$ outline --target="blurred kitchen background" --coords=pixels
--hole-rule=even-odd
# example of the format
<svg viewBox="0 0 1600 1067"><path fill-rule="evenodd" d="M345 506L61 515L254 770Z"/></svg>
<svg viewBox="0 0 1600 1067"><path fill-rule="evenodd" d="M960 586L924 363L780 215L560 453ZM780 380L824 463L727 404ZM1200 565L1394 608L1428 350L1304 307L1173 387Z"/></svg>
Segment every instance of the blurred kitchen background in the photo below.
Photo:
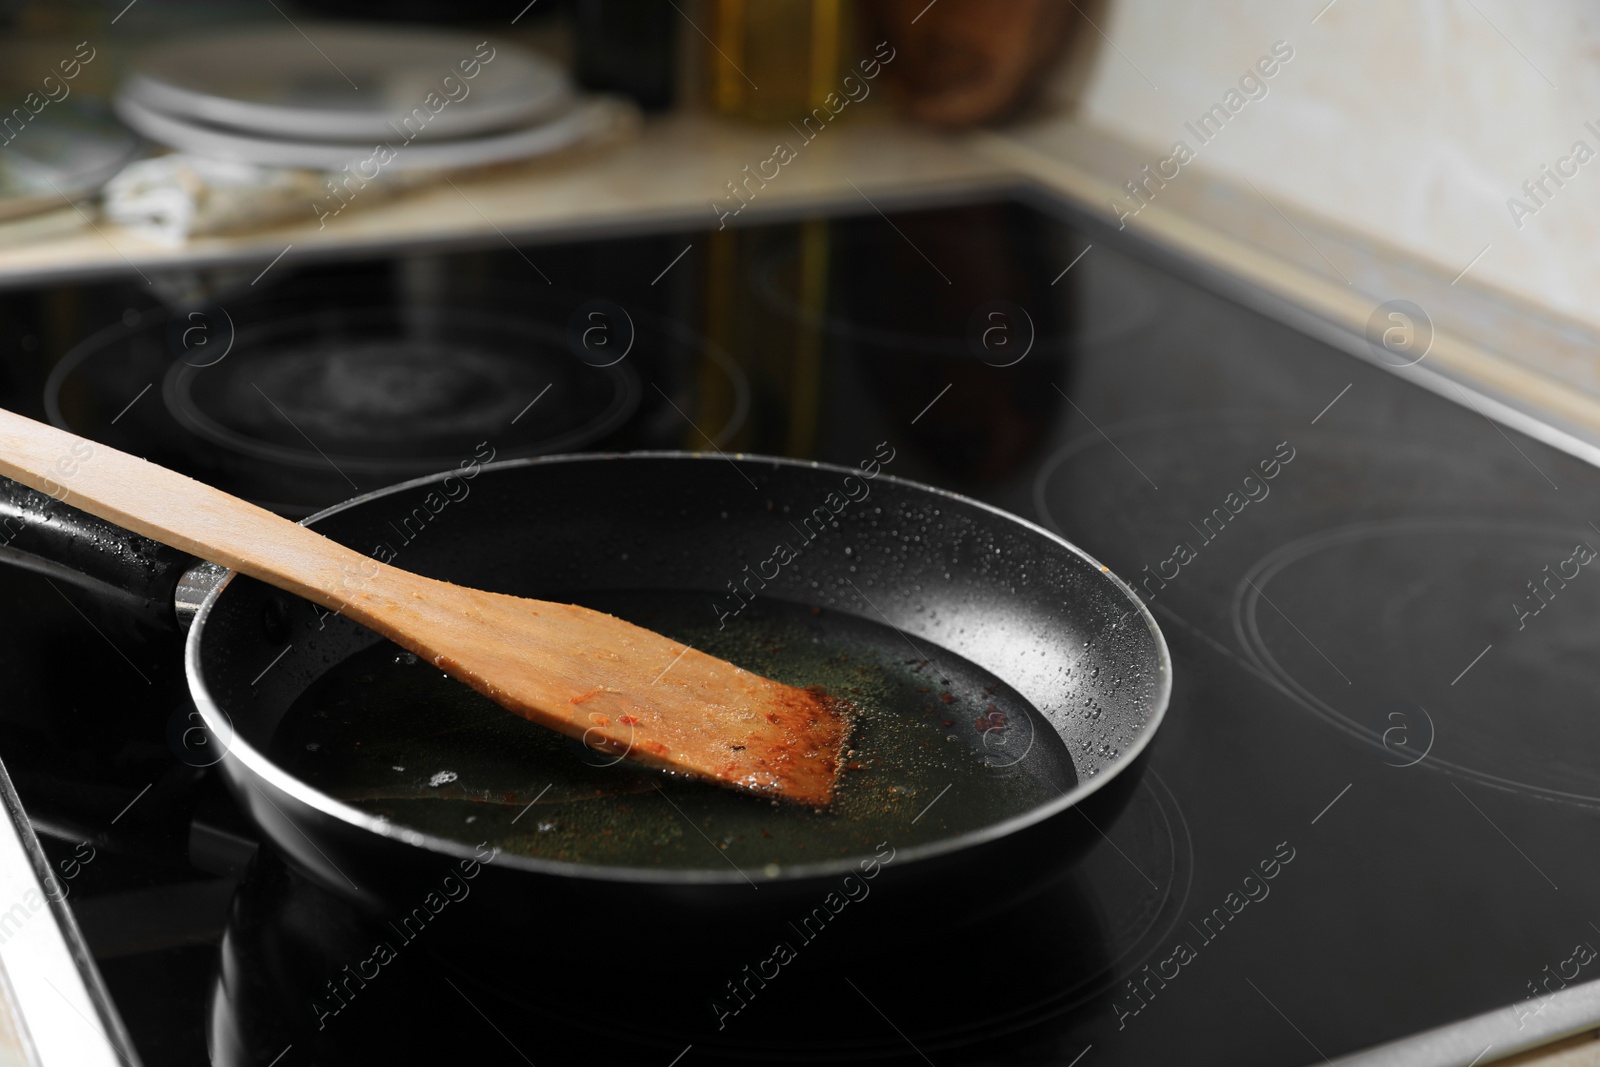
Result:
<svg viewBox="0 0 1600 1067"><path fill-rule="evenodd" d="M441 186L437 171L396 166L350 209L318 225L301 187L325 187L325 175L304 172L278 197L196 191L193 173L125 181L101 217L96 195L80 180L70 209L29 157L69 151L36 135L7 145L10 222L0 226L0 285L127 266L257 261L293 242L299 251L511 231L551 238L662 220L719 221L715 201L737 206L730 183L770 156L770 134L814 106L883 39L900 51L848 118L749 204L737 223L869 198L905 205L1028 182L1252 279L1359 332L1376 303L1403 296L1423 308L1445 372L1588 440L1600 440L1600 374L1592 358L1600 261L1592 253L1600 209L1576 142L1600 149L1583 101L1598 98L1600 18L1588 5L1429 0L1395 12L1356 0L1287 5L1239 0L1188 8L1144 0L910 2L547 0L521 4L187 3L12 3L1 6L0 83L17 107L83 41L95 55L69 84L72 108L52 103L35 122L64 124L113 99L147 48L246 25L304 37L300 23L361 18L400 27L419 21L518 43L567 73L592 114L546 113L485 135L491 140L568 119L553 138L532 137L529 161L492 145L468 197ZM1204 142L1195 123L1230 92L1245 105ZM1194 151L1177 181L1147 177L1170 162L1177 141ZM171 133L172 121L141 97L145 132ZM104 146L83 169L115 168L117 146ZM193 216L177 224L161 213L175 196ZM1238 88L1278 48L1273 73ZM163 152L161 135L131 151ZM200 155L231 155L202 138Z"/></svg>
<svg viewBox="0 0 1600 1067"><path fill-rule="evenodd" d="M1593 526L1600 424L1600 11L1573 2L1159 0L192 0L0 1L0 404L183 471L295 517L492 450L499 460L587 450L743 450L852 464L892 440L895 474L961 492L1053 528L1139 587L1174 647L1175 703L1137 800L1082 869L1031 898L1094 948L1007 933L978 907L966 918L999 977L954 1010L940 976L899 974L897 1020L937 1062L1156 1063L1235 1045L1226 1062L1317 1062L1496 1009L1505 1027L1457 1032L1448 1055L1382 1062L1488 1064L1526 1044L1600 1029L1600 991L1526 1029L1508 1011L1586 930L1581 885L1600 885L1591 848L1600 799L1593 706L1600 585L1575 583L1558 604L1507 605ZM127 575L97 552L84 579L41 565L6 527L0 622L0 756L16 785L16 840L43 843L34 865L70 880L71 903L0 946L12 991L30 989L26 939L57 936L70 1006L105 1030L101 1062L204 1063L340 1062L338 1042L422 1040L406 1022L451 1007L400 998L367 1025L320 1035L297 997L327 974L325 932L365 929L343 911L293 929L300 888L242 821L191 736L171 602L101 596ZM1133 980L1271 844L1288 836L1310 856L1229 947L1207 952L1213 974L1150 1005L1169 1019L1122 1032ZM1196 526L1263 456L1291 454L1294 466L1216 545ZM538 1047L586 1049L586 1037L501 1003ZM849 1038L864 1060L910 1054L866 1012ZM457 1006L432 1037L450 1041L500 1041ZM781 1033L725 1055L824 1054ZM61 1012L23 1027L90 1042L96 1035ZM1197 534L1204 556L1158 578ZM0 1063L9 1010L0 982Z"/></svg>

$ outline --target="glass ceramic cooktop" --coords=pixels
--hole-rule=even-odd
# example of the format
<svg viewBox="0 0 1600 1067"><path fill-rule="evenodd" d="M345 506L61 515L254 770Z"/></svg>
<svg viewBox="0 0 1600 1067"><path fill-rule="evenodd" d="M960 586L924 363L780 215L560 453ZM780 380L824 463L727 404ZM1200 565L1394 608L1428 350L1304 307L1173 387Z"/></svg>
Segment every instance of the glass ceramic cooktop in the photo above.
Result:
<svg viewBox="0 0 1600 1067"><path fill-rule="evenodd" d="M898 474L977 496L1068 537L1124 577L1149 603L1173 651L1173 704L1127 801L1077 864L1044 878L996 868L953 893L934 917L857 906L749 1014L719 1027L711 988L703 1015L636 1025L655 985L675 982L674 962L647 951L611 961L614 981L539 1002L422 944L332 1014L326 983L383 925L306 883L256 840L207 769L180 762L185 711L176 638L127 621L58 577L5 568L0 752L57 864L98 963L145 1063L302 1064L435 1056L484 1062L656 1064L769 1059L962 1064L1311 1063L1491 1009L1537 1014L1550 990L1598 976L1600 883L1600 722L1590 712L1600 681L1599 471L1381 369L1238 305L1115 233L1004 202L713 231L526 248L554 285L545 285L518 250L497 247L275 268L266 292L221 285L193 306L227 309L240 348L210 377L174 366L186 343L145 287L106 283L9 294L0 326L18 357L0 367L7 402L298 514L412 474L436 455L470 454L486 413L513 415L505 391L553 380L513 451L710 447L854 462L890 440ZM571 324L598 306L638 340L620 370L562 362ZM341 474L325 468L241 386L266 376L353 461ZM528 944L529 967L563 967Z"/></svg>

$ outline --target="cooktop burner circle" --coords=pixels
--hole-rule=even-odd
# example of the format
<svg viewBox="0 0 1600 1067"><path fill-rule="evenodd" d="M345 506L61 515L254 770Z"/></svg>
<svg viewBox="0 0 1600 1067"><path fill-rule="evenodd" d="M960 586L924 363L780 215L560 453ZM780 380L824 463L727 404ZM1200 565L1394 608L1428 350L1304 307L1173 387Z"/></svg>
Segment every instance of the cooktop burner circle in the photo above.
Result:
<svg viewBox="0 0 1600 1067"><path fill-rule="evenodd" d="M1600 721L1579 712L1599 689L1600 597L1599 533L1589 525L1479 517L1423 517L1357 523L1287 542L1250 566L1236 586L1233 604L1234 631L1250 659L1325 720L1383 752L1384 761L1395 767L1428 766L1492 786L1569 803L1600 805L1600 771L1587 756L1600 748Z"/></svg>
<svg viewBox="0 0 1600 1067"><path fill-rule="evenodd" d="M233 353L204 367L182 359L171 364L163 382L162 398L179 423L203 439L252 458L302 467L336 466L396 476L448 468L470 452L471 439L495 429L503 456L571 450L601 438L629 416L640 401L638 375L624 363L598 368L572 357L556 333L529 322L473 311L434 309L422 328L412 327L388 308L348 312L333 325L321 316L281 319L239 332ZM530 401L547 400L546 408L518 427Z"/></svg>
<svg viewBox="0 0 1600 1067"><path fill-rule="evenodd" d="M360 290L347 295L336 287L323 294L328 306L280 296L260 305L190 312L162 309L130 315L73 346L51 369L42 395L46 416L54 425L168 466L296 519L370 489L469 463L600 448L662 448L703 446L702 429L717 448L727 445L750 417L751 389L747 374L728 353L682 323L638 309L627 310L630 346L626 357L598 367L568 344L565 305L580 295L563 291L519 304L502 290L477 292L472 303L405 302Z"/></svg>
<svg viewBox="0 0 1600 1067"><path fill-rule="evenodd" d="M1238 574L1284 543L1359 521L1376 521L1417 515L1492 514L1502 508L1526 515L1551 515L1548 487L1513 450L1440 447L1408 435L1404 423L1361 422L1333 428L1307 425L1303 414L1222 408L1101 421L1096 400L1085 398L1085 417L1071 411L1070 436L1037 468L1032 487L1033 504L1040 523L1085 548L1136 587L1143 599L1186 611L1215 595L1220 605L1232 601Z"/></svg>

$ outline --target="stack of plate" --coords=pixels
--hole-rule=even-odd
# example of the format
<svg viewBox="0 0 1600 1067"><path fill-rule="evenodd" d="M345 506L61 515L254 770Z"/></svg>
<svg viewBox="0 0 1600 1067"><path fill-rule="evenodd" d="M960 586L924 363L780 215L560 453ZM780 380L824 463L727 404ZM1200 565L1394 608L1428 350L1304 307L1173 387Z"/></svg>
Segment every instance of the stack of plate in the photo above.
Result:
<svg viewBox="0 0 1600 1067"><path fill-rule="evenodd" d="M255 26L167 42L136 57L114 105L120 119L147 138L181 151L243 163L327 170L359 167L368 179L377 171L475 166L542 154L584 139L594 126L594 109L578 105L563 69L517 45L447 32L331 24L292 26Z"/></svg>

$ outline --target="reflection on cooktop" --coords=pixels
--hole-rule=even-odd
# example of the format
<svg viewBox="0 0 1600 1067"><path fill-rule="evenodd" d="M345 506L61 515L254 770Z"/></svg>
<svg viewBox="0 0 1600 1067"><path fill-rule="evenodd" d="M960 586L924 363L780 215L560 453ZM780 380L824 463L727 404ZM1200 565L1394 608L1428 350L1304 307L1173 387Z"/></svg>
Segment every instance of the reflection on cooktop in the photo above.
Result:
<svg viewBox="0 0 1600 1067"><path fill-rule="evenodd" d="M901 1057L908 1039L946 1062L970 1062L969 1051L991 1052L1009 1034L1103 998L1167 944L1184 913L1193 872L1192 841L1179 806L1160 776L1148 774L1078 865L1011 886L997 878L978 896L946 897L908 922L905 912L887 905L847 910L810 941L782 932L801 947L782 965L783 997L752 997L717 1020L711 1008L727 975L739 976L749 959L733 950L724 959L704 931L647 931L659 961L631 953L624 960L601 928L590 930L590 951L561 952L560 963L523 950L508 962L473 925L469 884L452 884L461 906L443 908L421 933L366 916L310 885L266 852L238 891L211 1000L210 1042L219 1064L268 1064L289 1045L318 1062L356 1055L498 1057L506 1047L578 1054L603 1041L608 1062L658 1064L691 1042L699 1055L731 1060L873 1061ZM839 1010L840 975L851 975L899 1029L886 1029L874 1013ZM988 993L951 999L961 975L979 977ZM425 1006L436 1024L419 1033L406 1022ZM701 947L687 957L663 948L686 937ZM552 927L544 947L550 951L567 936ZM491 1018L496 1031L469 1024L474 1017ZM659 987L671 971L672 991ZM373 945L390 946L374 960Z"/></svg>
<svg viewBox="0 0 1600 1067"><path fill-rule="evenodd" d="M855 226L840 233L827 251L832 270L830 299L814 307L803 303L805 250L799 242L785 243L767 254L755 268L754 287L767 304L807 328L823 330L832 341L852 343L865 351L911 351L928 355L973 356L972 317L991 303L1022 309L1034 351L1048 353L1121 341L1154 323L1160 307L1152 292L1113 270L1073 273L1054 269L1084 253L1086 246L1046 229L1023 232L934 229L913 236L917 249L886 227ZM918 249L942 268L932 271L918 255ZM885 260L895 261L903 269L883 270ZM947 282L939 271L955 271L959 277ZM959 299L951 299L950 285L959 285Z"/></svg>
<svg viewBox="0 0 1600 1067"><path fill-rule="evenodd" d="M1097 271L1062 270L1087 251L1083 240L1056 229L991 226L1010 214L1004 206L969 208L969 226L949 227L930 217L901 220L902 234L874 219L842 221L820 240L805 232L799 239L779 242L755 256L748 285L774 325L829 355L833 401L857 384L872 408L889 414L921 461L964 490L980 491L1036 461L1064 407L1055 382L1083 350L1115 347L1135 340L1157 320L1159 306L1151 292L1118 270L1119 260L1105 258ZM938 404L937 417L924 417Z"/></svg>

